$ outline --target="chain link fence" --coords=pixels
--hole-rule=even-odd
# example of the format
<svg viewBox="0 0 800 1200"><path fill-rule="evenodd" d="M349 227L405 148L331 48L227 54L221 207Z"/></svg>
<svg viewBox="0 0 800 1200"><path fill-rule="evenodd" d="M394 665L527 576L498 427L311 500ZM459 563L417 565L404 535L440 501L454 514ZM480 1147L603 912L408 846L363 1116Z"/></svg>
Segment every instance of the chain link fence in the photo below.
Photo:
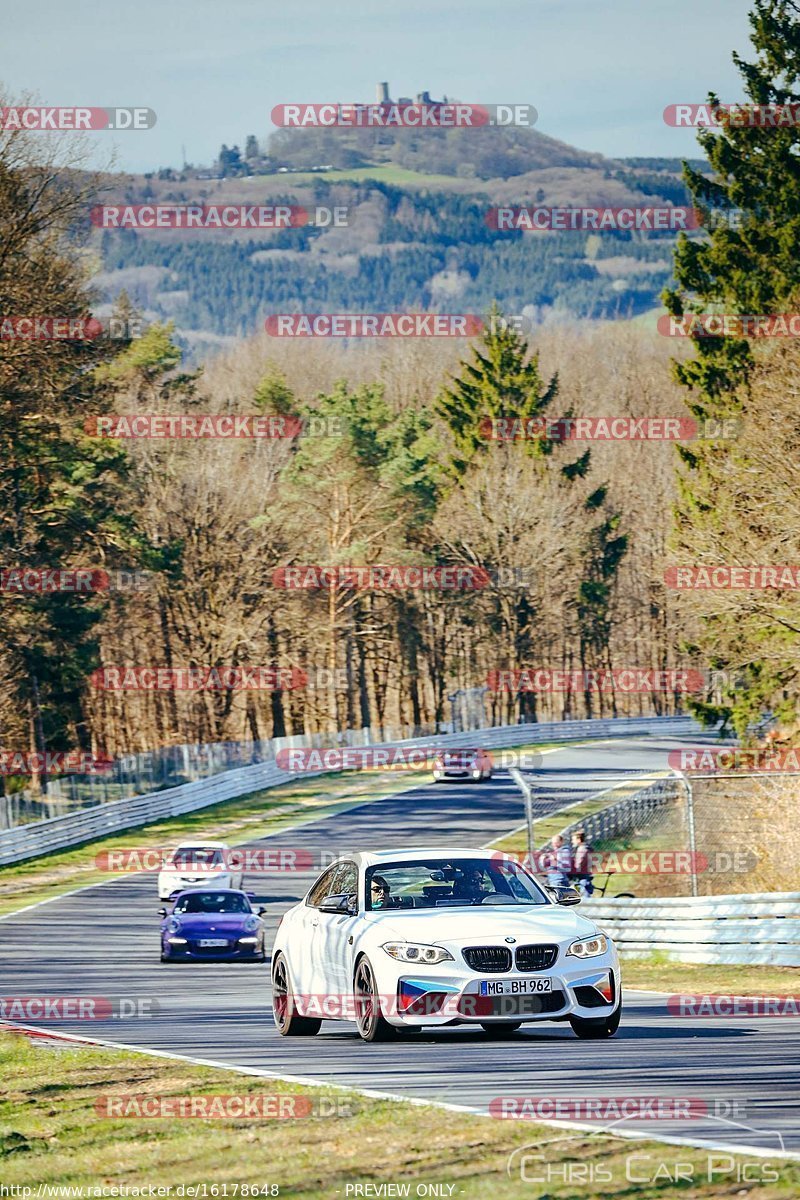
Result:
<svg viewBox="0 0 800 1200"><path fill-rule="evenodd" d="M800 774L751 772L666 778L563 828L565 838L580 828L593 848L595 880L603 887L608 880L608 896L624 891L641 898L707 896L791 891L797 887L800 856L800 828L797 821L800 804Z"/></svg>

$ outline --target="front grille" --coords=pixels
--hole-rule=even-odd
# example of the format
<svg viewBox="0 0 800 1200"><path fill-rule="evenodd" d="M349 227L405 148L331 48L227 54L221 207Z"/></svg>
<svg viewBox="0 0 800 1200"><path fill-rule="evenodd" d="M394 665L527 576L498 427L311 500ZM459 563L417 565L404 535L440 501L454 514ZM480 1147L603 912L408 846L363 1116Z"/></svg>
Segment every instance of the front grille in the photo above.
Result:
<svg viewBox="0 0 800 1200"><path fill-rule="evenodd" d="M512 1018L516 1016L534 1016L542 1014L557 1012L565 1006L566 998L562 990L536 995L481 996L472 994L461 995L458 1004L459 1015L477 1020L489 1017L501 1017Z"/></svg>
<svg viewBox="0 0 800 1200"><path fill-rule="evenodd" d="M469 967L475 971L486 973L502 973L511 970L512 958L510 949L500 946L475 946L463 949L463 956Z"/></svg>
<svg viewBox="0 0 800 1200"><path fill-rule="evenodd" d="M516 950L515 956L516 966L519 971L528 972L534 972L549 969L554 965L558 955L558 945L542 945L532 944L519 946Z"/></svg>

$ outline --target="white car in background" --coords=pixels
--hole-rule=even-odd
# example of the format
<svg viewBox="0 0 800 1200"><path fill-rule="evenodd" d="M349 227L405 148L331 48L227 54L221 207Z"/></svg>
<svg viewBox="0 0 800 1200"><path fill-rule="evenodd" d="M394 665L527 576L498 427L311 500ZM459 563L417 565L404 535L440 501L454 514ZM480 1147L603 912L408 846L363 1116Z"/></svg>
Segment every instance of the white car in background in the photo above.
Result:
<svg viewBox="0 0 800 1200"><path fill-rule="evenodd" d="M234 868L230 860L230 848L226 843L217 841L194 840L179 845L169 854L158 876L158 894L161 901L169 901L182 891L197 888L225 889L242 890L243 868Z"/></svg>
<svg viewBox="0 0 800 1200"><path fill-rule="evenodd" d="M316 1034L324 1019L355 1020L361 1038L370 1042L427 1026L472 1024L503 1036L526 1022L567 1019L579 1038L608 1038L616 1033L622 1012L619 961L611 940L591 921L567 908L581 899L573 888L544 889L510 857L474 849L413 849L405 851L362 852L337 860L318 879L302 901L291 907L281 920L272 952L273 1017L281 1035Z"/></svg>

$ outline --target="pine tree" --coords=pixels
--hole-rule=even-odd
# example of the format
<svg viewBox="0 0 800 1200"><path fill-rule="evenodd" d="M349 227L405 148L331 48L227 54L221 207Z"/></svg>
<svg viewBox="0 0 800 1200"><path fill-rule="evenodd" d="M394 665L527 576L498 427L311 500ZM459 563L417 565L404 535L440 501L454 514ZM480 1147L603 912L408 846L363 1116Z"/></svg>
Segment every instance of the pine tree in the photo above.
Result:
<svg viewBox="0 0 800 1200"><path fill-rule="evenodd" d="M471 361L461 363L461 375L437 397L436 409L451 431L455 447L449 466L450 472L456 479L462 476L475 456L488 450L487 422L499 418L526 420L538 418L547 414L558 392L558 380L554 375L547 384L542 380L537 353L529 355L527 345L521 334L503 319L498 307L494 305L480 342L471 349ZM544 436L525 443L533 454L547 454L552 448L552 441Z"/></svg>
<svg viewBox="0 0 800 1200"><path fill-rule="evenodd" d="M538 354L529 352L525 339L505 321L495 305L479 346L472 348L472 361L463 363L461 374L438 400L436 408L449 427L457 449L448 466L456 488L467 475L471 465L491 451L492 443L487 437L487 419L506 418L523 420L551 417L550 409L559 389L556 375L546 383L541 378ZM587 491L581 502L587 519L580 548L582 577L570 606L575 616L582 664L585 668L606 663L611 636L611 608L614 580L628 543L626 535L619 532L620 516L607 508L607 487L581 484ZM565 488L578 487L590 471L590 450L559 466L551 457L564 438L561 433L521 441L516 449L539 460L543 469L557 469ZM529 597L522 591L515 601L513 623L516 661L522 663L534 649L535 614ZM519 695L519 720L537 719L532 696ZM568 408L560 413L561 420L572 416ZM591 697L586 693L587 712L591 715Z"/></svg>
<svg viewBox="0 0 800 1200"><path fill-rule="evenodd" d="M684 178L695 205L703 215L707 228L705 237L680 237L675 254L676 289L663 295L668 311L676 316L714 311L743 315L759 315L795 311L800 295L800 126L796 123L738 123L720 112L721 127L701 130L697 137L714 174L712 178L684 163ZM750 63L733 53L750 106L780 106L779 110L800 114L800 61L800 8L795 0L756 0L750 20L755 57ZM675 365L675 376L688 390L687 404L703 430L740 413L755 361L752 345L743 337L694 337L694 357ZM731 487L731 465L746 452L709 437L677 448L682 463L676 512L675 549L702 553L704 529L711 539L718 522L716 512L720 490ZM738 689L727 705L700 704L696 710L711 719L732 717L740 731L756 715L779 682L763 665L755 664L751 679L760 681L757 687ZM714 644L719 646L719 621L714 619ZM712 92L708 105L716 110L720 99ZM715 656L716 666L728 665Z"/></svg>

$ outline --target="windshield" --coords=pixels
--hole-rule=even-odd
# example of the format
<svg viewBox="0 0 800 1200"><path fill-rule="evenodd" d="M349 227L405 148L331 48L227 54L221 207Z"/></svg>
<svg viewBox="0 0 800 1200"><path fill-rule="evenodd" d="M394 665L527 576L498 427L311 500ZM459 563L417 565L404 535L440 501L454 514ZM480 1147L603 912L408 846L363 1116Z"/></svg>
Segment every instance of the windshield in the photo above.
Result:
<svg viewBox="0 0 800 1200"><path fill-rule="evenodd" d="M245 896L234 893L195 892L179 898L176 903L173 910L173 914L182 913L197 914L206 913L245 913L253 911Z"/></svg>
<svg viewBox="0 0 800 1200"><path fill-rule="evenodd" d="M184 847L176 850L168 860L169 865L187 869L202 870L212 866L218 866L223 864L223 857L220 848L202 847Z"/></svg>
<svg viewBox="0 0 800 1200"><path fill-rule="evenodd" d="M396 909L423 909L476 906L487 908L496 905L545 905L550 901L533 879L512 860L507 860L499 856L491 858L484 857L449 859L430 859L381 864L368 869L366 876L366 894L367 910Z"/></svg>

